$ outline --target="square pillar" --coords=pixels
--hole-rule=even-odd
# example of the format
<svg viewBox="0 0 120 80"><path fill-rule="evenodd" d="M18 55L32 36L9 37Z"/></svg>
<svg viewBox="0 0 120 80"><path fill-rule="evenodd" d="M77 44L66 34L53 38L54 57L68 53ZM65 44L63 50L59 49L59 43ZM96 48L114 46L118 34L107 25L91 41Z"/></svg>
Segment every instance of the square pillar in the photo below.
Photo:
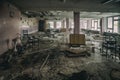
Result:
<svg viewBox="0 0 120 80"><path fill-rule="evenodd" d="M88 30L91 30L92 24L92 19L89 19L88 22Z"/></svg>
<svg viewBox="0 0 120 80"><path fill-rule="evenodd" d="M69 18L66 18L66 29L69 29Z"/></svg>
<svg viewBox="0 0 120 80"><path fill-rule="evenodd" d="M79 34L80 32L80 12L74 12L74 34Z"/></svg>
<svg viewBox="0 0 120 80"><path fill-rule="evenodd" d="M58 28L57 27L57 23L58 22L54 21L54 29Z"/></svg>
<svg viewBox="0 0 120 80"><path fill-rule="evenodd" d="M62 28L65 28L65 20L63 18L62 23Z"/></svg>
<svg viewBox="0 0 120 80"><path fill-rule="evenodd" d="M103 19L102 17L100 20L100 34L102 34L104 30L102 25L103 21L102 23Z"/></svg>
<svg viewBox="0 0 120 80"><path fill-rule="evenodd" d="M101 20L101 24L100 22L101 28L99 29L103 29L101 31L102 33L107 31L107 18L105 17L104 16Z"/></svg>
<svg viewBox="0 0 120 80"><path fill-rule="evenodd" d="M120 33L120 21L119 19L118 26L118 33Z"/></svg>

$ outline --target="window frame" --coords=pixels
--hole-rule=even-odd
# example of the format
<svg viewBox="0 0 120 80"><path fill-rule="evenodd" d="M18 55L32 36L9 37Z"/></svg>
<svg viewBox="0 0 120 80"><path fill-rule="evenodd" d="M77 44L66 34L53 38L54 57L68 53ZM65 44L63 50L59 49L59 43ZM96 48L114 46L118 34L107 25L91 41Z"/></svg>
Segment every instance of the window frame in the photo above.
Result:
<svg viewBox="0 0 120 80"><path fill-rule="evenodd" d="M114 30L114 21L118 21L119 24L120 20L120 15L115 15L117 16L111 16L107 17L107 25L106 23L107 27L106 32L109 32L107 31L113 30L109 33L115 33ZM109 28L108 25L108 18L112 18L112 28ZM113 19L116 17L118 17L118 19ZM119 33L119 31L116 32ZM118 26L119 28L119 25Z"/></svg>

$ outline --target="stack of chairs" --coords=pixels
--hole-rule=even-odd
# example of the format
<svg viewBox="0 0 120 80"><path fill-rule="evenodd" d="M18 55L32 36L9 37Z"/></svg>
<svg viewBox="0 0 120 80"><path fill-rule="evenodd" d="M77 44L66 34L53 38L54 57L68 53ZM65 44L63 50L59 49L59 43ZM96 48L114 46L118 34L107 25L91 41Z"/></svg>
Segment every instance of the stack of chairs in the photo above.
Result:
<svg viewBox="0 0 120 80"><path fill-rule="evenodd" d="M117 41L117 45L116 52L117 52L116 57L117 55L120 61L120 35L119 35L116 37Z"/></svg>
<svg viewBox="0 0 120 80"><path fill-rule="evenodd" d="M33 48L33 37L29 36L27 42L28 47Z"/></svg>
<svg viewBox="0 0 120 80"><path fill-rule="evenodd" d="M36 38L35 36L31 36L33 37L33 43L34 47L35 45L39 46L39 38Z"/></svg>
<svg viewBox="0 0 120 80"><path fill-rule="evenodd" d="M23 30L23 38L28 38L28 30Z"/></svg>
<svg viewBox="0 0 120 80"><path fill-rule="evenodd" d="M119 59L120 61L120 35L118 34L105 34L107 35L104 34L105 37L104 38L102 45L102 50L101 48L102 54L103 55L105 55L108 59L108 57L112 57L112 59L116 59L114 60Z"/></svg>
<svg viewBox="0 0 120 80"><path fill-rule="evenodd" d="M105 56L108 57L109 57L109 56L113 58L115 56L116 58L116 54L117 42L115 37L110 35L106 35L108 36L105 36L102 44L102 53L103 55L105 52Z"/></svg>
<svg viewBox="0 0 120 80"><path fill-rule="evenodd" d="M33 48L33 47L37 45L39 48L39 39L34 36L29 36L27 42L28 46Z"/></svg>

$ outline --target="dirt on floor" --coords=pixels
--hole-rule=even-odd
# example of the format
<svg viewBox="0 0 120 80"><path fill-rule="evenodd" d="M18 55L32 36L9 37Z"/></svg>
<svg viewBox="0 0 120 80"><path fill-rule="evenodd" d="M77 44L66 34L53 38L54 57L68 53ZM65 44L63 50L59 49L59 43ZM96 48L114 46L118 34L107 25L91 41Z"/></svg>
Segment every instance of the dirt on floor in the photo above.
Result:
<svg viewBox="0 0 120 80"><path fill-rule="evenodd" d="M65 55L67 54L67 55L72 54L66 51L61 51L60 47L57 46L57 42L53 41L54 42L47 40L43 42L45 43L40 43L40 45L37 50L36 47L30 48L27 49L23 54L19 55L12 55L10 58L10 54L13 54L13 51L8 51L4 54L0 56L0 80L120 80L118 76L116 78L116 74L119 74L120 66L120 64L110 59L106 59L105 57L101 56L99 51L95 49L95 53L88 53L91 55L87 56L73 56L69 57ZM88 54L87 51L86 53ZM114 71L117 70L116 72ZM116 70L113 70L114 69Z"/></svg>

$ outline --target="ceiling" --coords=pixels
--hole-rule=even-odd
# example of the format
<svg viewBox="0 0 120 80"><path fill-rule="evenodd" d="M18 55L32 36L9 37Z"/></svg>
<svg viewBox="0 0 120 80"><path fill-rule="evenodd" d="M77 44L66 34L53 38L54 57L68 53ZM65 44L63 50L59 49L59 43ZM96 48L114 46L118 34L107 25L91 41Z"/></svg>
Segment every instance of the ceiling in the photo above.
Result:
<svg viewBox="0 0 120 80"><path fill-rule="evenodd" d="M78 11L80 12L80 16L84 18L88 17L92 18L93 17L97 18L115 15L120 15L120 0L6 0L18 7L21 11L23 13L27 15L29 16L27 17L32 17L45 18L50 19L55 18L53 19L58 19L58 20L65 17L72 17L73 15L73 11Z"/></svg>

